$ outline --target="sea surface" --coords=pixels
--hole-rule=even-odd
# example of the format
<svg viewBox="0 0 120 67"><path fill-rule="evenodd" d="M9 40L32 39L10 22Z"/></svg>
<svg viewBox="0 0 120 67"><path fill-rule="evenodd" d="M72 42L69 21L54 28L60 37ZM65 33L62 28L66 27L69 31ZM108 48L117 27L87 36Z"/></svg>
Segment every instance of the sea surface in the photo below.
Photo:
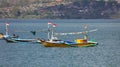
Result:
<svg viewBox="0 0 120 67"><path fill-rule="evenodd" d="M95 19L97 20L91 19L83 19L79 20L73 19L67 20L50 20L52 19L44 20L27 20L5 19L1 19L0 22L0 33L6 34L5 33L5 23L8 22L9 22L9 28L8 26L9 33L11 36L14 32L17 36L18 34L20 38L34 38L47 39L47 32L41 32L41 30L46 30L48 21L57 24L57 25L54 32L60 33L61 32L77 32L84 31L84 25L86 25L88 26L88 30L97 29L98 29L98 31L89 33L88 32L89 40L92 40L98 42L98 45L94 47L76 47L78 48L73 47L67 48L45 47L41 44L37 43L8 43L4 40L0 40L0 67L120 67L120 19ZM58 36L59 39L64 40L68 40L73 41L78 38L83 38L83 35L81 34L79 35L72 35L62 36ZM31 35L33 34L29 31L35 31L37 32L36 35Z"/></svg>

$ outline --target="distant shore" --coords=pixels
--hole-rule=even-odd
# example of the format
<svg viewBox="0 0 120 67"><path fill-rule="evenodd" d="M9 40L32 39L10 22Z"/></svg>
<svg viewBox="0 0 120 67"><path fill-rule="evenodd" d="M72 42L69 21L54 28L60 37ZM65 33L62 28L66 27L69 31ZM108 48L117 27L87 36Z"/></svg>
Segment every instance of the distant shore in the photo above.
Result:
<svg viewBox="0 0 120 67"><path fill-rule="evenodd" d="M70 0L63 1L61 0L61 2L53 1L38 1L38 2L34 0L32 1L27 0L25 1L14 0L14 2L6 1L5 0L1 0L0 3L0 18L6 18L23 19L119 19L120 17L120 3L117 2L119 1L102 1L104 0L100 1L95 0L93 1L83 0L77 1L79 0L69 1ZM20 2L22 3L19 3Z"/></svg>

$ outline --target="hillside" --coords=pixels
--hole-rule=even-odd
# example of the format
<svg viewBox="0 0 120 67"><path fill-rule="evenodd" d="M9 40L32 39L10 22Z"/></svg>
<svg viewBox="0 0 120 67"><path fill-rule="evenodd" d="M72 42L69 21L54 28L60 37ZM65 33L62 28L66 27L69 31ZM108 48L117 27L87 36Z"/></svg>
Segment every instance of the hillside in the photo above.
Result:
<svg viewBox="0 0 120 67"><path fill-rule="evenodd" d="M0 18L13 18L30 19L93 19L110 18L120 18L119 11L120 13L120 3L119 3L116 1L102 1L104 0L99 1L93 0L63 0L65 1L59 0L50 0L52 1L48 0L0 0Z"/></svg>

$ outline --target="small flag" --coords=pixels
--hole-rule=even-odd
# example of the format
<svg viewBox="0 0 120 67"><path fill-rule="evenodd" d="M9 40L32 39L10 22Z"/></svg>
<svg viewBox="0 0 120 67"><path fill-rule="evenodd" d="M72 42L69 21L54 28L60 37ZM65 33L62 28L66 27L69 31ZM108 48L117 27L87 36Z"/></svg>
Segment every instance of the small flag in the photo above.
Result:
<svg viewBox="0 0 120 67"><path fill-rule="evenodd" d="M48 25L53 24L50 22L48 22Z"/></svg>
<svg viewBox="0 0 120 67"><path fill-rule="evenodd" d="M6 26L9 26L9 24L10 23L6 22Z"/></svg>
<svg viewBox="0 0 120 67"><path fill-rule="evenodd" d="M55 27L58 25L54 24L51 26Z"/></svg>

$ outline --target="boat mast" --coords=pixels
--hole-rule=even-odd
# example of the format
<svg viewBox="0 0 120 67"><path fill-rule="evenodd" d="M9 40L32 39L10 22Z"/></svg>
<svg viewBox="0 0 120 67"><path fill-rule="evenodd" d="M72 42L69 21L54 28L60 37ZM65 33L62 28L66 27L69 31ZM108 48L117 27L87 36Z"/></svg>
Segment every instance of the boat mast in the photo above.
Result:
<svg viewBox="0 0 120 67"><path fill-rule="evenodd" d="M49 20L48 25L48 41L50 38L50 25L52 24Z"/></svg>
<svg viewBox="0 0 120 67"><path fill-rule="evenodd" d="M8 28L9 24L10 23L6 22L6 36L8 36Z"/></svg>
<svg viewBox="0 0 120 67"><path fill-rule="evenodd" d="M56 24L53 24L52 27L51 39L53 42L54 36L54 30L56 26Z"/></svg>
<svg viewBox="0 0 120 67"><path fill-rule="evenodd" d="M49 23L48 25L48 41L50 38L49 34L50 36L50 32Z"/></svg>
<svg viewBox="0 0 120 67"><path fill-rule="evenodd" d="M88 37L87 32L82 33L84 34L84 39L88 40ZM84 25L85 32L86 31L88 30L88 25Z"/></svg>
<svg viewBox="0 0 120 67"><path fill-rule="evenodd" d="M53 29L55 28L52 28L51 39L53 42L53 38L54 33Z"/></svg>

